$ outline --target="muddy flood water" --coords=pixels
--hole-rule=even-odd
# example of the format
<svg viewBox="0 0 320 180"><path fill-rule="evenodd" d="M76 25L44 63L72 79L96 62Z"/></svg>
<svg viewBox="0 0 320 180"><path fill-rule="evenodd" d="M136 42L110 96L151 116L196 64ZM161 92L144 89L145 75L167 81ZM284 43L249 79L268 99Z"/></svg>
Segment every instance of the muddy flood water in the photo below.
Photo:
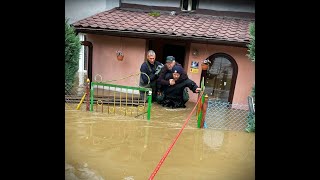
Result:
<svg viewBox="0 0 320 180"><path fill-rule="evenodd" d="M193 108L195 104L187 102L187 108L181 109L167 109L155 103L152 104L151 119L149 122L145 117L133 117L96 112L88 112L81 110L65 110L65 179L70 180L84 179L101 180L144 180L148 179L155 169L159 162L174 140ZM161 166L154 178L156 180L255 180L255 133L250 133L238 131L221 131L210 129L197 129L196 114L193 113L190 120Z"/></svg>

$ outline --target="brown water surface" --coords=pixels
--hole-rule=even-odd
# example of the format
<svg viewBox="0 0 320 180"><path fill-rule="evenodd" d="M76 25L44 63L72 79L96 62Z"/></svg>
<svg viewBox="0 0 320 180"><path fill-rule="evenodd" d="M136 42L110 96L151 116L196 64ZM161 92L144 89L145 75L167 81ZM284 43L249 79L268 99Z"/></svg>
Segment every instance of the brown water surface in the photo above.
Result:
<svg viewBox="0 0 320 180"><path fill-rule="evenodd" d="M151 120L147 121L145 117L136 118L128 116L110 114L98 112L87 112L80 110L66 110L65 127L65 146L66 166L65 171L66 179L135 180L143 180L148 179L171 144L184 123L187 117L192 110L194 103L187 103L187 108L181 109L168 109L152 103ZM209 129L198 129L196 119L195 113L194 113L156 175L154 180L182 180L214 180L251 180L255 179L255 133L251 133L235 131L220 131Z"/></svg>

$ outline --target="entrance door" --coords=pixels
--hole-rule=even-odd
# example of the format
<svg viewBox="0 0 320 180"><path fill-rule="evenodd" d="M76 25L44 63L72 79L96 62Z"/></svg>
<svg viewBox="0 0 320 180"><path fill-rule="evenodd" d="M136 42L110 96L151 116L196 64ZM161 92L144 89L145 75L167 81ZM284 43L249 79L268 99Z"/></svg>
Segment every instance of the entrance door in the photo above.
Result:
<svg viewBox="0 0 320 180"><path fill-rule="evenodd" d="M160 39L157 39L153 40L149 40L148 44L149 44L148 48L154 50L156 53L156 60L164 64L166 63L166 57L169 56L174 56L177 63L178 61L183 67L185 63L186 45L187 47L186 42L176 41Z"/></svg>
<svg viewBox="0 0 320 180"><path fill-rule="evenodd" d="M212 99L219 100L225 102L229 102L231 103L233 95L234 86L235 78L233 63L227 58L223 56L215 56L215 55L209 60L212 62L210 66L205 74L205 93L208 94L209 98Z"/></svg>
<svg viewBox="0 0 320 180"><path fill-rule="evenodd" d="M166 44L165 44L163 48L163 64L165 64L166 57L169 56L173 56L175 57L175 61L182 65L183 68L184 64L185 50L185 47L180 45Z"/></svg>

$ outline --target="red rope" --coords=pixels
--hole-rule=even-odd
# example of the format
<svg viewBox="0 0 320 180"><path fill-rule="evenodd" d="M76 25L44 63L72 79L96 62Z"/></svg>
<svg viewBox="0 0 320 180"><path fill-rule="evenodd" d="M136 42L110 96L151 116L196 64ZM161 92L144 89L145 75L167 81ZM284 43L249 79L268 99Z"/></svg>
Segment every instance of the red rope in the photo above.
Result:
<svg viewBox="0 0 320 180"><path fill-rule="evenodd" d="M173 142L169 147L167 151L165 153L162 158L159 162L158 164L149 178L149 180L152 180L153 179L160 168L162 164L170 152L174 145L178 139L183 130L187 124L196 108L198 103L199 103L204 92L201 92L200 97L199 97L197 102L190 114L188 116L185 122L175 138Z"/></svg>

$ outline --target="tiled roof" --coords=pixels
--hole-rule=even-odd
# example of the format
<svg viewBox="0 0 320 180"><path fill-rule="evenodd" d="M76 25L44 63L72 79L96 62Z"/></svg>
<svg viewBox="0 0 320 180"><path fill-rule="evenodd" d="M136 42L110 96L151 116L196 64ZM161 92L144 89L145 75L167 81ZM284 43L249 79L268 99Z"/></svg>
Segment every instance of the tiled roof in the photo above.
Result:
<svg viewBox="0 0 320 180"><path fill-rule="evenodd" d="M111 32L136 33L147 35L149 34L162 36L181 37L202 40L213 40L227 42L248 43L250 38L249 33L249 24L255 20L251 19L230 17L222 17L209 15L188 13L176 13L175 15L171 15L169 11L162 11L159 17L150 16L148 12L140 10L128 10L117 8L97 14L74 23L73 26L80 32L85 30L102 32L106 33Z"/></svg>

